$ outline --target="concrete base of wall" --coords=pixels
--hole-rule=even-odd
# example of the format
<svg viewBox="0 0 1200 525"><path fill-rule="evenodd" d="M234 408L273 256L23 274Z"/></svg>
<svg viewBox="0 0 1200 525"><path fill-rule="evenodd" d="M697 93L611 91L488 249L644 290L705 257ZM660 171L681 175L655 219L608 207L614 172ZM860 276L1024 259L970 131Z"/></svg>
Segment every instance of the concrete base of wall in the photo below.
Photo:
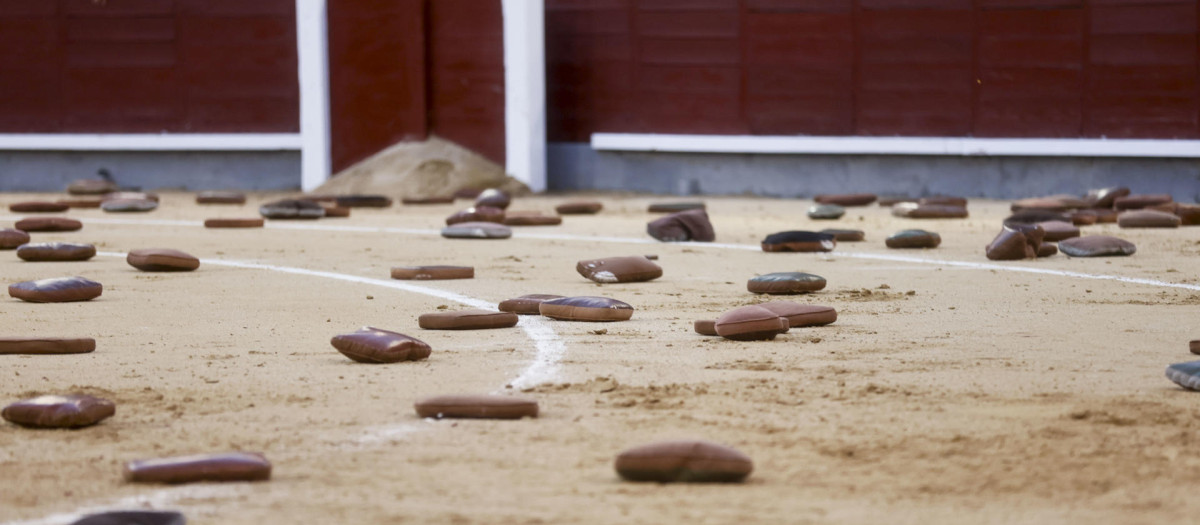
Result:
<svg viewBox="0 0 1200 525"><path fill-rule="evenodd" d="M595 151L586 143L552 143L547 150L550 190L586 190L629 191L679 195L720 194L749 194L780 197L810 197L816 194L870 192L885 195L919 196L937 194L1007 199L1056 194L1082 194L1091 188L1122 185L1130 187L1135 193L1170 193L1179 202L1200 202L1200 159L1029 157L964 157L884 155L781 155L695 154Z"/></svg>
<svg viewBox="0 0 1200 525"><path fill-rule="evenodd" d="M107 168L122 187L139 187L146 190L167 189L202 190L217 189L256 190L298 190L300 185L300 153L292 151L252 152L65 152L43 151L34 152L0 151L0 191L63 191L72 180L94 177L100 168Z"/></svg>

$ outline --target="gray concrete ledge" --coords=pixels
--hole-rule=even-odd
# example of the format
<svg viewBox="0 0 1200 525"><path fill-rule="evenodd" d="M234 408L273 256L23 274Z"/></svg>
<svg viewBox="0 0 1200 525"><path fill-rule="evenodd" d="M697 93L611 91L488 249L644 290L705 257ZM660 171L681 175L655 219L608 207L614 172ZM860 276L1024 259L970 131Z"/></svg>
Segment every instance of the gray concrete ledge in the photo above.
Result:
<svg viewBox="0 0 1200 525"><path fill-rule="evenodd" d="M259 190L295 190L300 188L300 152L292 151L199 152L68 152L46 151L0 151L0 191L63 191L72 180L94 177L98 169L107 168L120 185L150 190L163 189L203 190L216 189Z"/></svg>
<svg viewBox="0 0 1200 525"><path fill-rule="evenodd" d="M588 143L553 143L548 146L549 189L556 191L584 190L625 191L680 195L723 195L746 194L780 197L808 197L823 193L873 192L883 195L918 196L940 194L1003 199L1011 199L1060 193L1083 194L1090 188L1125 185L1137 193L1171 193L1179 202L1200 202L1200 159L1040 157L919 156L907 155L817 155L665 153L596 151Z"/></svg>

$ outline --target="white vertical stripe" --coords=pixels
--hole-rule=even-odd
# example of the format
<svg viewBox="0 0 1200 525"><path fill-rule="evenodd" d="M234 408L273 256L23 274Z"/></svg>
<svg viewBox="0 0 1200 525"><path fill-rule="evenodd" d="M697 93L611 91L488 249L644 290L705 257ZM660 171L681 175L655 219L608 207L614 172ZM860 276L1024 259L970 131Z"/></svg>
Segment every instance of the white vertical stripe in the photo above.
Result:
<svg viewBox="0 0 1200 525"><path fill-rule="evenodd" d="M544 0L502 0L505 80L505 113L506 167L507 173L529 186L535 192L546 191L546 113L545 90Z"/></svg>
<svg viewBox="0 0 1200 525"><path fill-rule="evenodd" d="M297 46L300 103L301 155L301 188L306 191L313 190L327 180L331 173L329 97L326 0L296 0Z"/></svg>

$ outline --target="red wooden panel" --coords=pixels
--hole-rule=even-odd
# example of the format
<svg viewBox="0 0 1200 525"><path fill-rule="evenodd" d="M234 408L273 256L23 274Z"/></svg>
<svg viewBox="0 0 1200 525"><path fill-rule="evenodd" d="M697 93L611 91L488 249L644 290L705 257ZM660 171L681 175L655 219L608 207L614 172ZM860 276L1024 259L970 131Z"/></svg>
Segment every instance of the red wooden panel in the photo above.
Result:
<svg viewBox="0 0 1200 525"><path fill-rule="evenodd" d="M847 12L851 9L853 4L852 0L746 0L746 7L752 13L763 12L783 13L790 12Z"/></svg>
<svg viewBox="0 0 1200 525"><path fill-rule="evenodd" d="M57 10L57 3L53 1L8 0L0 0L0 16L52 16L56 14Z"/></svg>
<svg viewBox="0 0 1200 525"><path fill-rule="evenodd" d="M497 162L503 163L505 156L504 89L502 17L499 0L439 0L427 4L428 85L430 131L472 149Z"/></svg>
<svg viewBox="0 0 1200 525"><path fill-rule="evenodd" d="M70 68L170 68L178 65L175 42L166 42L111 43L91 42L80 42L69 45L66 51L66 65Z"/></svg>
<svg viewBox="0 0 1200 525"><path fill-rule="evenodd" d="M176 0L179 12L189 15L202 16L242 17L251 16L272 16L282 18L290 18L295 16L295 0ZM379 1L369 7L373 9L379 9L383 7Z"/></svg>
<svg viewBox="0 0 1200 525"><path fill-rule="evenodd" d="M169 16L175 13L175 0L106 0L99 2L92 0L59 0L60 13L69 16L112 17L151 16Z"/></svg>
<svg viewBox="0 0 1200 525"><path fill-rule="evenodd" d="M687 66L663 66L647 67L643 66L637 71L639 91L671 92L676 93L719 93L736 98L741 88L741 69L734 67Z"/></svg>
<svg viewBox="0 0 1200 525"><path fill-rule="evenodd" d="M176 39L175 18L155 18L78 18L66 20L66 39L71 42L172 42Z"/></svg>
<svg viewBox="0 0 1200 525"><path fill-rule="evenodd" d="M641 11L635 16L637 33L642 36L667 37L691 37L736 38L739 32L739 20L734 11L703 11L687 12Z"/></svg>
<svg viewBox="0 0 1200 525"><path fill-rule="evenodd" d="M1072 8L1082 9L1086 0L977 0L980 9L985 10L1023 9Z"/></svg>
<svg viewBox="0 0 1200 525"><path fill-rule="evenodd" d="M728 9L733 10L738 8L739 0L633 0L637 8L642 9L675 10L679 11L694 10L719 9Z"/></svg>
<svg viewBox="0 0 1200 525"><path fill-rule="evenodd" d="M564 63L581 65L599 64L611 62L628 62L632 60L634 43L629 35L621 35L590 37L574 37L567 35L547 35L546 59L550 67L547 74L551 85L555 84L554 75L556 64Z"/></svg>
<svg viewBox="0 0 1200 525"><path fill-rule="evenodd" d="M1141 6L1096 6L1091 9L1091 31L1093 35L1102 35L1131 34L1138 35L1161 34L1194 34L1197 16L1195 3L1185 4L1151 5Z"/></svg>
<svg viewBox="0 0 1200 525"><path fill-rule="evenodd" d="M1093 36L1090 43L1089 58L1092 64L1113 65L1150 65L1181 66L1194 65L1197 57L1196 44L1196 35L1135 35Z"/></svg>
<svg viewBox="0 0 1200 525"><path fill-rule="evenodd" d="M46 132L57 131L60 127L60 108L62 97L62 72L57 69L9 69L0 64L4 72L0 77L0 130L11 133L30 132Z"/></svg>
<svg viewBox="0 0 1200 525"><path fill-rule="evenodd" d="M158 132L165 129L181 130L186 110L186 99L179 96L179 73L172 67L138 69L107 67L69 69L66 75L62 119L65 131L116 132Z"/></svg>
<svg viewBox="0 0 1200 525"><path fill-rule="evenodd" d="M692 39L641 38L638 43L638 50L641 64L696 64L719 65L736 65L742 60L738 39L716 39L712 38Z"/></svg>
<svg viewBox="0 0 1200 525"><path fill-rule="evenodd" d="M590 11L576 10L569 10L547 11L545 22L547 35L563 35L568 38L595 35L621 35L630 33L631 19L627 10L621 9L607 9Z"/></svg>
<svg viewBox="0 0 1200 525"><path fill-rule="evenodd" d="M11 17L0 17L0 56L0 76L10 69L43 68L57 68L62 56L62 47L58 37L61 25L58 20L51 18ZM49 86L30 85L31 90L43 89Z"/></svg>
<svg viewBox="0 0 1200 525"><path fill-rule="evenodd" d="M859 5L864 9L910 10L926 10L941 9L968 10L972 8L972 0L859 0Z"/></svg>

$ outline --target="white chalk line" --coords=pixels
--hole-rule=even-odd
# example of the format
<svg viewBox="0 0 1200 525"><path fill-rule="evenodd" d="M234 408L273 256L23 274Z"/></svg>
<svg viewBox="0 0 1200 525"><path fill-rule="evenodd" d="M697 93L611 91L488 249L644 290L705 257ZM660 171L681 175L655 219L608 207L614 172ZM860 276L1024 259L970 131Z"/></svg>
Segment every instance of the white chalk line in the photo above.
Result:
<svg viewBox="0 0 1200 525"><path fill-rule="evenodd" d="M1094 280L1106 280L1133 284L1200 291L1200 285L1168 282L1161 280L1021 266L965 261L935 259L901 255L843 251L837 251L821 255L862 259L937 265L984 270L1015 272ZM579 235L562 233L536 233L514 232L513 238L630 244L657 245L667 244L701 248L730 249L749 251L760 251L761 247L757 245L694 242L664 243L653 239ZM440 235L440 230L292 223L267 222L266 227L274 229L368 233L392 233L414 235ZM110 224L181 226L204 226L201 221L182 221L143 219L88 218L82 221Z"/></svg>
<svg viewBox="0 0 1200 525"><path fill-rule="evenodd" d="M91 513L142 507L161 508L184 499L214 499L234 496L246 491L244 486L212 486L198 485L159 490L146 494L124 498L112 504L92 506L65 513L54 514L40 519L5 522L1 525L57 525L71 522ZM309 269L221 259L200 259L201 264L268 271L324 278L390 288L434 297L476 308L496 310L496 304L449 291L401 282ZM545 320L536 316L521 316L518 326L534 342L536 350L534 359L509 385L516 389L534 386L555 377L566 349L563 341ZM355 439L354 443L360 447L387 443L429 427L421 424L407 423L373 428ZM97 255L109 257L127 257L125 252L97 252Z"/></svg>

